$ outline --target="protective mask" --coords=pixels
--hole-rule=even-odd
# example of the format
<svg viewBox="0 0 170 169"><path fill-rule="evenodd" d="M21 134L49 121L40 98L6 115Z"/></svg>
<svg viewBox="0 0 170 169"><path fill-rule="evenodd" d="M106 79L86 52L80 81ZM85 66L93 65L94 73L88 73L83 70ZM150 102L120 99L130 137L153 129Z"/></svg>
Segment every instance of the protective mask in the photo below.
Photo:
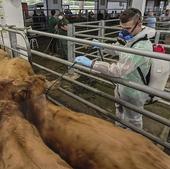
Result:
<svg viewBox="0 0 170 169"><path fill-rule="evenodd" d="M133 40L133 38L134 36L126 30L122 30L121 32L120 30L117 40L121 45L126 45L127 42Z"/></svg>
<svg viewBox="0 0 170 169"><path fill-rule="evenodd" d="M63 16L61 15L57 17L60 19L58 20L62 20L63 18Z"/></svg>

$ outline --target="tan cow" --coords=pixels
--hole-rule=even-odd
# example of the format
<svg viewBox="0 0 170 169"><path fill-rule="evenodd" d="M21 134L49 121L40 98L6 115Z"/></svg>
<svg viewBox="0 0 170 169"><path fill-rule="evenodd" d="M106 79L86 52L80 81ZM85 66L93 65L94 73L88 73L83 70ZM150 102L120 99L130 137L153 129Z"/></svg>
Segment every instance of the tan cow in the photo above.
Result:
<svg viewBox="0 0 170 169"><path fill-rule="evenodd" d="M32 125L26 120L21 117L21 113L15 103L10 101L2 101L1 99L0 104L0 169L56 169L71 169L71 167L57 155L50 150L43 142L38 132L34 126Z"/></svg>
<svg viewBox="0 0 170 169"><path fill-rule="evenodd" d="M34 123L40 132L42 137L45 141L52 149L60 154L73 168L82 169L170 169L170 157L163 152L149 140L142 136L133 132L116 127L112 124L103 120L87 115L78 113L62 108L51 103L47 101L43 93L45 89L44 85L45 81L42 77L34 76L35 77L30 77L24 82L26 86L27 90L25 96L24 94L25 100L22 110L25 111L27 118ZM17 94L14 95L17 96L17 100L19 100Z"/></svg>
<svg viewBox="0 0 170 169"><path fill-rule="evenodd" d="M47 101L45 95L43 94L45 90L45 78L33 76L26 79L22 85L18 88L11 85L7 87L9 94L3 95L3 91L0 91L0 97L4 97L13 99L19 103L23 112L25 113L27 118L34 123L40 132L42 137L50 147L57 152L74 167L78 169L149 169L170 169L170 158L155 146L152 142L136 133L119 128L116 127L112 124L103 120L90 116L66 110Z"/></svg>

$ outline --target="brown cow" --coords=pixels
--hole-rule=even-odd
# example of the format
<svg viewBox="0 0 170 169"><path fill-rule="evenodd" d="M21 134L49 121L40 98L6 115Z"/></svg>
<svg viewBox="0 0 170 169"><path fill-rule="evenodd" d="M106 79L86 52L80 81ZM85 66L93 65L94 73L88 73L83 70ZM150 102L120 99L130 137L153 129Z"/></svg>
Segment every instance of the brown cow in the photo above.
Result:
<svg viewBox="0 0 170 169"><path fill-rule="evenodd" d="M0 168L3 169L41 169L71 169L71 167L57 155L50 150L43 142L36 128L27 121L21 117L21 113L15 103L10 101L2 101L1 99L0 104Z"/></svg>
<svg viewBox="0 0 170 169"><path fill-rule="evenodd" d="M103 120L87 115L78 113L62 108L51 103L46 101L46 99L43 93L45 89L44 84L46 80L41 77L35 77L29 77L25 82L26 87L27 91L25 95L25 102L23 111L27 114L28 119L34 123L40 132L42 137L45 141L52 149L60 154L69 164L78 169L148 169L170 169L170 158L150 141L142 136L133 132L116 127L112 124ZM19 100L17 94L13 96L17 96L17 100Z"/></svg>
<svg viewBox="0 0 170 169"><path fill-rule="evenodd" d="M160 150L151 142L145 138L135 133L118 128L112 124L103 120L90 116L72 112L47 102L45 96L43 95L45 88L45 79L41 77L37 77L33 76L26 80L19 91L15 88L11 89L9 84L8 90L9 94L4 95L0 93L0 97L6 97L18 101L21 106L23 111L27 114L27 116L37 127L46 142L51 147L57 152L73 166L78 169L125 169L170 169L170 158ZM21 103L21 102L24 97L26 99Z"/></svg>

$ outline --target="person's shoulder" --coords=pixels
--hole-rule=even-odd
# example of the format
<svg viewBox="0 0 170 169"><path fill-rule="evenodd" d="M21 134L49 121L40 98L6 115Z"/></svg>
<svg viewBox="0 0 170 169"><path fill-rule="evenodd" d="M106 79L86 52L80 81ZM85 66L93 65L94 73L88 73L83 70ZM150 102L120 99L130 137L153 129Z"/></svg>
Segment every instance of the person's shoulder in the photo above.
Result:
<svg viewBox="0 0 170 169"><path fill-rule="evenodd" d="M148 51L152 51L153 50L153 46L152 42L148 39L149 40L141 40L137 42L134 46L134 48L139 49L144 49Z"/></svg>

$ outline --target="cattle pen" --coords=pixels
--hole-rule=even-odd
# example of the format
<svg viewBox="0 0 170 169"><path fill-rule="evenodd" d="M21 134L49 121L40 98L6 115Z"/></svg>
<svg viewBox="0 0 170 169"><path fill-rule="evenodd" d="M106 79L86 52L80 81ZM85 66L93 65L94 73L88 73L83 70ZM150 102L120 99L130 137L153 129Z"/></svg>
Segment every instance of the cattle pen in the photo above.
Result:
<svg viewBox="0 0 170 169"><path fill-rule="evenodd" d="M10 26L1 27L1 48L11 51L11 56L14 57L20 55L31 63L35 71L40 72L44 72L50 79L48 80L54 80L58 77L62 77L62 83L50 92L48 96L51 100L57 104L59 102L63 103L70 108L75 109L82 112L91 114L108 120L114 123L116 121L126 126L134 131L143 135L158 144L169 150L170 148L170 143L168 140L169 133L162 137L163 131L168 131L170 124L170 112L168 111L169 107L170 96L168 87L165 91L159 90L132 82L121 78L104 76L98 72L76 64L70 69L69 67L73 65L73 61L77 54L83 54L86 49L79 51L86 46L99 46L103 48L141 55L147 57L163 60L170 61L170 55L144 51L129 48L119 47L115 45L110 45L103 42L112 40L103 36L103 27L110 29L110 27L103 25L97 25L70 24L69 29L68 36L53 34L32 30L28 28L18 28ZM120 99L115 98L112 93L114 87L117 83L156 96L163 99L158 102L159 106L155 105L146 106L146 109L141 109ZM31 48L27 34L37 35L50 38L62 39L68 41L68 60L65 60L59 57L50 55L46 53ZM114 113L114 102L122 105L130 109L138 112L142 114L146 117L145 125L150 125L149 123L155 124L151 127L145 126L144 130L139 129L116 117ZM89 39L97 38L98 35L89 38L85 33L90 31L96 31L101 34L100 38L101 42L90 41ZM98 50L90 52L86 54L93 58L101 58ZM167 31L159 30L154 42L158 42L160 37L160 33L170 33ZM103 53L104 57L104 60L117 62L116 60ZM88 27L93 29L87 29L76 32L74 32L76 26L85 28ZM8 34L10 42L10 46L6 45L4 38ZM153 131L155 126L159 126L160 132L155 134ZM22 36L24 41L21 45L17 38ZM161 104L163 113L158 112L157 109ZM112 28L117 32L119 30L116 26ZM110 34L114 32L109 32L106 34ZM68 99L64 101L65 97ZM62 76L63 72L66 73ZM63 67L60 70L59 67ZM79 38L84 37L85 39ZM59 95L61 99L60 101Z"/></svg>

